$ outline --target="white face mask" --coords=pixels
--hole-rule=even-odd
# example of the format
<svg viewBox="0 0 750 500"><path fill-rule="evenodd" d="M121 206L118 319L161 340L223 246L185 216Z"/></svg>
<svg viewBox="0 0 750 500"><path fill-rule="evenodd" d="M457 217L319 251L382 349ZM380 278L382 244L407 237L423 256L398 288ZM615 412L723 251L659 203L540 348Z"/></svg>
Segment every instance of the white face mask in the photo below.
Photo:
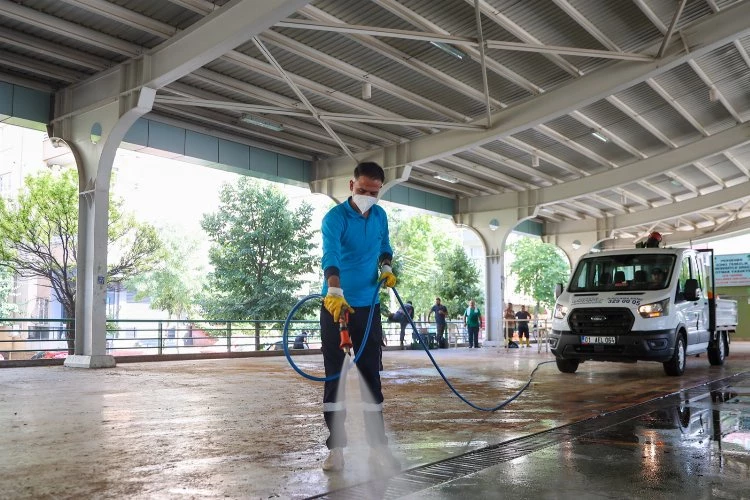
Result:
<svg viewBox="0 0 750 500"><path fill-rule="evenodd" d="M371 207L377 203L378 199L374 197L364 195L356 194L352 194L352 200L353 202L362 214L366 213Z"/></svg>

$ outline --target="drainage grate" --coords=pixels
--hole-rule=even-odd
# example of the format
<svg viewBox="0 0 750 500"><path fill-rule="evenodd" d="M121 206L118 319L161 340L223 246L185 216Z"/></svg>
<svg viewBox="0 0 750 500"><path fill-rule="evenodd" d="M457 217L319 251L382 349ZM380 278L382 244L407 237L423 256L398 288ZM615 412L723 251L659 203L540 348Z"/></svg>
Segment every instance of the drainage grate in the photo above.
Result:
<svg viewBox="0 0 750 500"><path fill-rule="evenodd" d="M387 480L372 481L308 498L336 499L371 498L393 499L402 497L479 472L490 467L518 458L539 450L581 437L661 409L673 407L686 399L691 399L706 395L707 391L719 390L738 381L750 378L747 374L742 373L694 388L689 389L601 416L509 441L493 445L441 461L407 470Z"/></svg>

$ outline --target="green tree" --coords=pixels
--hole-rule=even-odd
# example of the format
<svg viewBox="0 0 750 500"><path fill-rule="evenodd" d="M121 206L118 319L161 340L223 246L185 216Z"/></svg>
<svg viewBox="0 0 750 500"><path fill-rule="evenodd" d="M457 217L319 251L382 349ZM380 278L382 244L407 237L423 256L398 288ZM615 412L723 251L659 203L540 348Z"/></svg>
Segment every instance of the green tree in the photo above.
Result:
<svg viewBox="0 0 750 500"><path fill-rule="evenodd" d="M305 202L294 211L287 208L288 198L274 186L262 184L242 176L235 185L224 185L220 194L220 206L218 212L204 215L201 225L212 241L209 258L214 270L208 274L206 288L207 295L202 304L207 319L240 320L278 319L285 317L296 302L295 295L304 283L302 276L313 271L317 260L311 253L315 247L314 232L310 227L312 207ZM260 350L260 323L255 321L255 349Z"/></svg>
<svg viewBox="0 0 750 500"><path fill-rule="evenodd" d="M136 300L141 300L147 297L151 299L150 305L151 309L166 311L169 318L186 319L190 318L193 314L201 292L206 272L202 267L197 254L200 242L197 237L191 238L177 232L172 228L161 228L158 233L163 246L160 252L158 264L151 270L133 278L127 282L126 286L136 291Z"/></svg>
<svg viewBox="0 0 750 500"><path fill-rule="evenodd" d="M394 270L399 280L397 286L400 295L404 301L412 300L416 314L427 313L432 306L437 293L437 285L440 281L442 272L438 257L456 245L457 241L448 236L448 226L454 224L450 221L427 215L405 217L401 211L393 210L389 215L389 225L391 245L394 251Z"/></svg>
<svg viewBox="0 0 750 500"><path fill-rule="evenodd" d="M0 318L11 318L18 310L18 306L10 301L10 297L13 292L13 278L11 273L6 269L0 266ZM4 323L0 322L0 326Z"/></svg>
<svg viewBox="0 0 750 500"><path fill-rule="evenodd" d="M78 220L78 183L76 170L66 169L56 173L46 170L26 177L24 189L15 201L0 200L0 265L24 278L41 278L42 286L48 286L62 306L65 318L69 320L66 330L69 352L73 353L74 343L73 317L75 317ZM108 242L109 260L106 279L108 283L120 283L135 275L145 272L154 265L160 245L155 229L147 224L138 223L133 216L121 210L121 201L112 197L109 209Z"/></svg>
<svg viewBox="0 0 750 500"><path fill-rule="evenodd" d="M468 305L469 300L474 299L481 310L484 305L483 293L479 283L480 274L475 264L468 256L462 246L456 245L453 249L442 254L439 258L441 272L437 287L437 293L448 308L450 317L462 316Z"/></svg>
<svg viewBox="0 0 750 500"><path fill-rule="evenodd" d="M510 266L510 271L519 277L515 291L532 297L536 302L538 308L541 304L550 309L555 303L554 290L555 285L560 282L566 282L570 273L570 269L566 260L554 245L545 243L536 238L522 237L507 247L513 255L514 259Z"/></svg>

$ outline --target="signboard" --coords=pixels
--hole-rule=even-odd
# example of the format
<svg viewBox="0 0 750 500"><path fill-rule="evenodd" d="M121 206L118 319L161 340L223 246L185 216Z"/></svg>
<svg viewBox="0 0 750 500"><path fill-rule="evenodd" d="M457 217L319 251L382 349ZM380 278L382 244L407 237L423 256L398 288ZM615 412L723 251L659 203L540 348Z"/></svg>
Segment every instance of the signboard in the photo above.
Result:
<svg viewBox="0 0 750 500"><path fill-rule="evenodd" d="M717 255L714 257L715 271L715 286L750 286L750 254L734 254L732 255Z"/></svg>

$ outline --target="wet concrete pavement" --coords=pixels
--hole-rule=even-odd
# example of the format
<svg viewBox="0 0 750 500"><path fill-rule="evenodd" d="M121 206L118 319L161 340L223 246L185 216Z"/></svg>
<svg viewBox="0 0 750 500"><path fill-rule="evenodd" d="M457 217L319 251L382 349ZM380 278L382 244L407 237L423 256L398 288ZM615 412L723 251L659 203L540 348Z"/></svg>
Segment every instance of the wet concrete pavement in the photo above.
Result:
<svg viewBox="0 0 750 500"><path fill-rule="evenodd" d="M389 351L384 354L385 421L393 452L402 459L406 473L387 479L373 477L362 437L361 413L351 405L347 425L350 439L344 474L325 475L321 470L326 432L321 413L322 384L302 379L282 357L118 364L117 368L94 371L54 367L0 369L0 424L5 431L0 441L0 498L300 498L321 495L337 498L373 497L448 498L641 498L674 497L703 498L750 498L750 343L733 343L732 354L723 367L710 367L705 356L689 358L684 377L666 377L660 364L583 363L575 375L560 374L553 363L540 366L528 390L498 412L480 412L463 403L447 387L422 351ZM512 396L539 362L553 360L550 354L533 349L459 348L431 351L456 389L478 406L492 407ZM320 376L320 355L295 356L300 368ZM348 383L348 400L353 404L359 400L357 383Z"/></svg>

